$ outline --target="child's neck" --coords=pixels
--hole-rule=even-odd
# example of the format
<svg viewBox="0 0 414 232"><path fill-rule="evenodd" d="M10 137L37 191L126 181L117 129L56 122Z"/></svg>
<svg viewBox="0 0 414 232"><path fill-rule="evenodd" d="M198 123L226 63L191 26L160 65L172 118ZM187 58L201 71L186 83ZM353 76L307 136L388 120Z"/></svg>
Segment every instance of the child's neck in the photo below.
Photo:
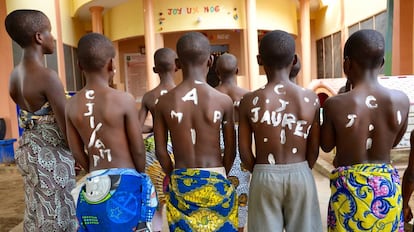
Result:
<svg viewBox="0 0 414 232"><path fill-rule="evenodd" d="M44 55L40 47L28 47L23 49L22 62L31 62L29 63L35 62L41 64L43 67L44 63Z"/></svg>

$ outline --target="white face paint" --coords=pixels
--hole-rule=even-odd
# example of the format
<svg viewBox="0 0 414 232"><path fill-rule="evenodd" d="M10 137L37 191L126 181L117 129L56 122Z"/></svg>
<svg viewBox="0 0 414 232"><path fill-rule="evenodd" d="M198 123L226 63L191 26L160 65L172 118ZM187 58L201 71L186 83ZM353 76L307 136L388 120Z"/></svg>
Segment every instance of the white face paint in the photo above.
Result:
<svg viewBox="0 0 414 232"><path fill-rule="evenodd" d="M251 117L252 122L254 123L258 122L259 118L258 112L259 114L260 107L254 107L256 108L252 108L251 111L253 113L253 117Z"/></svg>
<svg viewBox="0 0 414 232"><path fill-rule="evenodd" d="M89 121L90 123L90 128L94 128L95 126L94 116L91 116Z"/></svg>
<svg viewBox="0 0 414 232"><path fill-rule="evenodd" d="M96 167L98 162L100 158L99 156L95 155L93 155L94 165L94 167Z"/></svg>
<svg viewBox="0 0 414 232"><path fill-rule="evenodd" d="M265 100L266 104L269 104L271 102L269 101L271 100L267 99Z"/></svg>
<svg viewBox="0 0 414 232"><path fill-rule="evenodd" d="M294 124L296 123L296 119L295 115L294 115L290 113L287 113L283 115L282 123L282 127L286 127L286 124L291 131L293 127L293 123Z"/></svg>
<svg viewBox="0 0 414 232"><path fill-rule="evenodd" d="M193 145L194 144L196 143L196 133L195 129L191 128L190 131Z"/></svg>
<svg viewBox="0 0 414 232"><path fill-rule="evenodd" d="M89 144L88 143L88 148L91 148L94 144L96 138L96 134L102 126L102 123L98 123L97 127L95 128L94 129L90 137Z"/></svg>
<svg viewBox="0 0 414 232"><path fill-rule="evenodd" d="M155 104L157 104L159 100L158 97L155 101Z"/></svg>
<svg viewBox="0 0 414 232"><path fill-rule="evenodd" d="M234 101L233 104L234 107L239 107L240 103L240 101Z"/></svg>
<svg viewBox="0 0 414 232"><path fill-rule="evenodd" d="M289 102L282 99L279 99L280 104L281 102L281 107L280 107L275 110L276 112L280 112L285 110L287 105L289 104Z"/></svg>
<svg viewBox="0 0 414 232"><path fill-rule="evenodd" d="M160 91L160 96L165 95L163 94L169 93L167 92L169 91L164 89Z"/></svg>
<svg viewBox="0 0 414 232"><path fill-rule="evenodd" d="M91 100L93 100L95 98L94 94L94 90L87 90L85 93L85 98Z"/></svg>
<svg viewBox="0 0 414 232"><path fill-rule="evenodd" d="M268 160L269 164L273 164L272 165L276 164L274 155L271 153L268 155Z"/></svg>
<svg viewBox="0 0 414 232"><path fill-rule="evenodd" d="M371 109L379 107L378 106L378 104L376 102L376 98L374 96L370 95L366 97L365 103L367 107Z"/></svg>
<svg viewBox="0 0 414 232"><path fill-rule="evenodd" d="M280 140L281 144L285 144L286 142L286 140L285 129L282 129L280 133Z"/></svg>
<svg viewBox="0 0 414 232"><path fill-rule="evenodd" d="M372 148L372 138L368 138L366 141L366 150L368 150Z"/></svg>
<svg viewBox="0 0 414 232"><path fill-rule="evenodd" d="M374 129L374 125L372 124L370 124L368 128L370 130L368 131L373 131Z"/></svg>
<svg viewBox="0 0 414 232"><path fill-rule="evenodd" d="M399 125L401 124L402 120L402 116L400 110L398 110L397 113L397 121Z"/></svg>
<svg viewBox="0 0 414 232"><path fill-rule="evenodd" d="M319 113L319 121L320 125L323 125L323 117L324 115L323 108L320 108Z"/></svg>
<svg viewBox="0 0 414 232"><path fill-rule="evenodd" d="M303 131L303 125L306 125L307 123L307 121L302 120L298 120L296 124L295 131L294 130L294 135L301 137L304 137L305 133Z"/></svg>
<svg viewBox="0 0 414 232"><path fill-rule="evenodd" d="M274 92L277 94L281 95L282 94L286 94L286 92L284 91L281 92L280 89L282 89L285 87L281 84L277 84L274 88Z"/></svg>
<svg viewBox="0 0 414 232"><path fill-rule="evenodd" d="M298 149L296 148L292 148L292 153L295 154L297 153Z"/></svg>
<svg viewBox="0 0 414 232"><path fill-rule="evenodd" d="M305 97L304 96L304 101L307 103L310 101L309 98Z"/></svg>
<svg viewBox="0 0 414 232"><path fill-rule="evenodd" d="M194 83L197 84L203 84L203 82L201 81L195 80Z"/></svg>
<svg viewBox="0 0 414 232"><path fill-rule="evenodd" d="M222 116L220 111L214 111L213 116L213 122L215 123L220 120L221 120L221 116Z"/></svg>
<svg viewBox="0 0 414 232"><path fill-rule="evenodd" d="M265 123L269 125L271 124L270 113L268 110L266 110L263 115L262 119L261 119L260 123L262 123L267 122Z"/></svg>
<svg viewBox="0 0 414 232"><path fill-rule="evenodd" d="M348 114L347 117L349 120L350 121L346 124L346 128L352 127L355 122L355 118L357 118L357 115L353 114Z"/></svg>
<svg viewBox="0 0 414 232"><path fill-rule="evenodd" d="M100 155L101 157L105 157L105 155L110 163L112 161L111 150L109 149L99 149Z"/></svg>
<svg viewBox="0 0 414 232"><path fill-rule="evenodd" d="M194 88L188 92L183 98L182 96L182 99L184 102L189 101L193 101L195 105L198 105L198 99L197 90L198 89Z"/></svg>
<svg viewBox="0 0 414 232"><path fill-rule="evenodd" d="M309 135L310 131L312 127L312 123L311 125L309 125L306 131L307 132L303 134L303 138L306 139L307 139L307 138Z"/></svg>
<svg viewBox="0 0 414 232"><path fill-rule="evenodd" d="M253 105L257 105L259 98L257 95L253 100L253 102L252 100Z"/></svg>
<svg viewBox="0 0 414 232"><path fill-rule="evenodd" d="M173 110L172 110L170 114L172 119L175 117L178 119L178 123L179 123L181 122L183 117L183 113L182 112L178 112L178 113Z"/></svg>
<svg viewBox="0 0 414 232"><path fill-rule="evenodd" d="M95 148L100 149L105 148L105 146L103 142L99 139L96 139L94 146ZM103 156L102 158L104 158Z"/></svg>
<svg viewBox="0 0 414 232"><path fill-rule="evenodd" d="M277 113L274 111L272 111L271 120L272 120L272 124L274 127L278 126L281 122L282 118L282 114L281 113Z"/></svg>
<svg viewBox="0 0 414 232"><path fill-rule="evenodd" d="M264 143L267 143L268 142L268 138L264 138Z"/></svg>
<svg viewBox="0 0 414 232"><path fill-rule="evenodd" d="M88 107L88 112L84 113L84 116L91 116L93 113L93 109L94 103L86 103L87 109Z"/></svg>

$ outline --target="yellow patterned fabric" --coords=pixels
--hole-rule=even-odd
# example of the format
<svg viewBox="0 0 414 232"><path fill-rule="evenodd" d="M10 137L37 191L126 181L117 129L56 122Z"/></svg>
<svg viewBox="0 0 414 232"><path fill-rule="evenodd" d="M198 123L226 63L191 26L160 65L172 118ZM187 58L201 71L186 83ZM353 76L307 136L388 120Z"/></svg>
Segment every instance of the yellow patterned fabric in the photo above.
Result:
<svg viewBox="0 0 414 232"><path fill-rule="evenodd" d="M403 231L402 198L400 180L397 170L388 164L358 164L350 166L340 167L334 170L330 177L331 196L329 204L328 215L328 231L385 231L389 232L396 231Z"/></svg>
<svg viewBox="0 0 414 232"><path fill-rule="evenodd" d="M172 172L169 188L169 193L167 196L167 217L170 231L174 232L183 231L201 231L205 232L212 231L232 232L237 230L238 219L237 218L237 195L233 186L224 176L215 172L197 169L177 169Z"/></svg>

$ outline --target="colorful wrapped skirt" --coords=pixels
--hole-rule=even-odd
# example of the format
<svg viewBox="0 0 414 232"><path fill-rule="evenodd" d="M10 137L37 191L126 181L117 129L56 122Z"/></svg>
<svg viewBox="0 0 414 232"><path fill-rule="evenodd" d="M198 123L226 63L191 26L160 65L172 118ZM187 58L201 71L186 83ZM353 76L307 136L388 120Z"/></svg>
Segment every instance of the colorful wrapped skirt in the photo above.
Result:
<svg viewBox="0 0 414 232"><path fill-rule="evenodd" d="M155 190L149 178L146 174L141 174L132 169L107 169L92 172L88 178L80 193L77 205L77 217L80 223L80 227L79 231L135 231L139 228L148 229L157 205L156 195Z"/></svg>
<svg viewBox="0 0 414 232"><path fill-rule="evenodd" d="M222 175L216 172L197 169L177 169L172 172L169 189L169 200L167 200L167 215L170 231L174 232L179 231L217 231L228 232L237 231L237 195L232 184Z"/></svg>
<svg viewBox="0 0 414 232"><path fill-rule="evenodd" d="M403 231L402 198L400 180L397 170L388 164L357 164L350 166L340 167L334 170L330 176L330 180L331 196L328 211L328 231Z"/></svg>

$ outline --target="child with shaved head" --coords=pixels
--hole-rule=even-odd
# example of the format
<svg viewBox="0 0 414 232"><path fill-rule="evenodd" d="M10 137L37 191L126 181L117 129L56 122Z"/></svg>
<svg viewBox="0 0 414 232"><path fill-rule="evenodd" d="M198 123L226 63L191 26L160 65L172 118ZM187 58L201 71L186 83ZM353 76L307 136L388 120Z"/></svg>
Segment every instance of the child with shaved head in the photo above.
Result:
<svg viewBox="0 0 414 232"><path fill-rule="evenodd" d="M409 99L403 92L385 88L378 81L378 76L381 68L384 63L384 39L380 32L373 30L360 30L351 35L345 43L344 52L344 71L352 87L350 91L329 98L325 101L323 109L324 115L321 130L321 147L326 153L336 147L336 155L334 159L335 168L330 176L331 195L328 212L328 231L403 231L401 186L397 170L391 165L390 156L391 149L399 143L406 130L409 110Z"/></svg>
<svg viewBox="0 0 414 232"><path fill-rule="evenodd" d="M175 62L177 55L174 50L167 48L159 48L154 54L154 64L153 71L158 74L160 81L158 86L144 94L139 112L140 123L144 129L143 128L143 133L150 133L144 140L146 151L146 172L150 177L156 189L159 205L153 219L152 228L154 232L160 231L162 230L163 220L162 215L165 202L165 196L163 192L163 180L165 175L155 154L155 147L154 134L152 133L152 126L148 126L144 125L149 112L151 112L152 119L154 120L155 110L155 105L159 97L175 87L174 76L177 69ZM168 141L168 153L172 155L172 147L170 141Z"/></svg>
<svg viewBox="0 0 414 232"><path fill-rule="evenodd" d="M78 226L75 214L75 205L70 192L75 186L75 179L74 160L68 149L66 141L64 110L66 99L63 86L56 72L44 66L44 55L54 53L54 39L51 33L51 23L45 14L36 10L15 10L8 15L5 20L5 26L9 35L23 50L21 61L14 69L10 77L9 92L11 97L20 108L19 117L19 125L24 131L19 141L19 145L15 153L16 163L22 173L24 182L26 206L23 225L24 231L76 231Z"/></svg>
<svg viewBox="0 0 414 232"><path fill-rule="evenodd" d="M233 115L233 106L231 98L209 86L206 82L206 76L213 62L213 58L210 54L210 45L208 40L203 34L196 32L189 32L180 37L177 43L178 66L182 69L183 81L173 89L160 97L156 106L154 126L156 153L163 169L170 180L167 204L167 215L170 231L237 231L237 213L236 194L232 185L226 178L226 174L230 171L235 155L235 137ZM174 167L167 150L168 131L170 134L174 153L175 163ZM225 147L224 156L221 155L220 142L220 128L223 128Z"/></svg>
<svg viewBox="0 0 414 232"><path fill-rule="evenodd" d="M249 91L238 86L236 81L238 70L237 58L234 55L226 53L218 57L216 64L216 72L221 83L216 88L217 90L230 96L233 101L235 124L236 138L238 133L238 110L241 98ZM238 231L240 232L244 231L244 227L247 221L248 201L248 195L250 179L250 172L243 167L240 158L237 140L236 141L236 156L232 167L229 174L228 178L232 183L235 186L238 197ZM221 136L221 142L224 140Z"/></svg>
<svg viewBox="0 0 414 232"><path fill-rule="evenodd" d="M79 67L85 76L86 86L68 101L66 108L66 121L69 145L75 158L84 169L89 171L85 184L82 188L77 201L77 216L81 226L79 231L131 231L143 227L149 227L146 222L151 222L156 205L155 190L148 176L144 173L145 167L145 151L134 98L127 93L109 87L109 81L114 76L115 68L114 64L115 50L110 40L98 33L89 33L80 39L78 45L78 53Z"/></svg>
<svg viewBox="0 0 414 232"><path fill-rule="evenodd" d="M240 102L239 115L239 140L240 154L243 164L252 174L250 185L248 224L248 231L280 231L295 232L322 231L322 226L315 182L311 170L319 154L319 102L316 94L309 90L303 89L291 81L289 77L292 67L296 62L295 43L293 37L284 31L276 30L267 33L260 42L259 48L258 63L264 66L268 82L264 87L245 95ZM254 135L255 155L252 150L252 135Z"/></svg>

